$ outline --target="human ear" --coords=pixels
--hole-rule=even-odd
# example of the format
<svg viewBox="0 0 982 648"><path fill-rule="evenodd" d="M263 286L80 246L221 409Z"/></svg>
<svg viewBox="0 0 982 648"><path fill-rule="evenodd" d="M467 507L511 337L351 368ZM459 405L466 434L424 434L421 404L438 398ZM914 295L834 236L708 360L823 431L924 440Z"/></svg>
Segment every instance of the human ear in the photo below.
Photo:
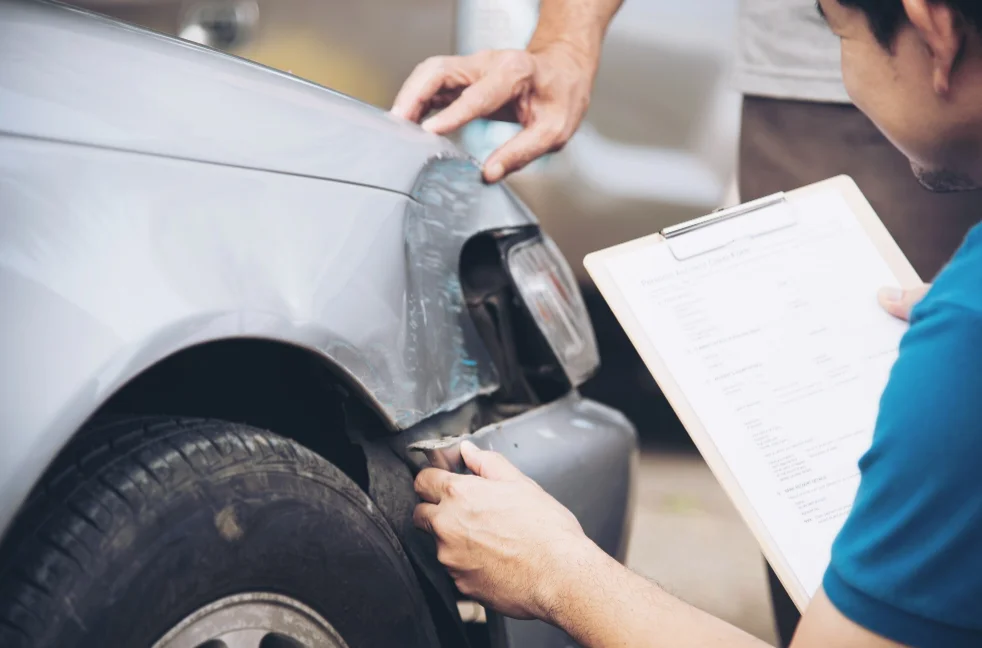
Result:
<svg viewBox="0 0 982 648"><path fill-rule="evenodd" d="M928 49L932 59L932 80L935 92L944 97L949 92L952 73L964 45L964 35L960 27L960 16L947 3L928 0L902 0L908 19Z"/></svg>

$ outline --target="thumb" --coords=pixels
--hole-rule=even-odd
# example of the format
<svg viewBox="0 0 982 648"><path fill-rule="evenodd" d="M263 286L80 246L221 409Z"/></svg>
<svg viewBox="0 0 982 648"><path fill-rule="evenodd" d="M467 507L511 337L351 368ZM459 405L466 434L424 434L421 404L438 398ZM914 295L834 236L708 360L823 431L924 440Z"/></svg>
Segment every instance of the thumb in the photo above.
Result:
<svg viewBox="0 0 982 648"><path fill-rule="evenodd" d="M878 300L880 304L887 312L896 317L905 321L909 321L912 309L919 303L930 288L930 284L926 284L912 289L886 288L881 289L878 294Z"/></svg>
<svg viewBox="0 0 982 648"><path fill-rule="evenodd" d="M492 153L484 163L484 176L487 183L496 183L510 173L520 170L539 157L559 148L566 141L563 135L552 135L553 130L560 132L556 127L544 123L538 125L525 128Z"/></svg>
<svg viewBox="0 0 982 648"><path fill-rule="evenodd" d="M460 446L461 455L468 468L476 475L487 479L499 481L511 481L524 478L523 474L519 470L500 454L496 452L482 450L470 441L463 441Z"/></svg>

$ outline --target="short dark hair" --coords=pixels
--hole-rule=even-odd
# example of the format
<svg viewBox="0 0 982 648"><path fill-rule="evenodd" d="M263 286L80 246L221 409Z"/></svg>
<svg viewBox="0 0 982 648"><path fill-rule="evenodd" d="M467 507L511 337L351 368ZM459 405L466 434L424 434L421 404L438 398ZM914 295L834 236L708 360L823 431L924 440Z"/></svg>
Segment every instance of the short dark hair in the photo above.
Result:
<svg viewBox="0 0 982 648"><path fill-rule="evenodd" d="M881 44L888 47L892 44L899 30L907 20L906 13L901 0L838 0L841 5L861 10L866 16L872 32ZM982 2L978 0L929 0L933 2L943 2L960 14L967 22L982 33Z"/></svg>

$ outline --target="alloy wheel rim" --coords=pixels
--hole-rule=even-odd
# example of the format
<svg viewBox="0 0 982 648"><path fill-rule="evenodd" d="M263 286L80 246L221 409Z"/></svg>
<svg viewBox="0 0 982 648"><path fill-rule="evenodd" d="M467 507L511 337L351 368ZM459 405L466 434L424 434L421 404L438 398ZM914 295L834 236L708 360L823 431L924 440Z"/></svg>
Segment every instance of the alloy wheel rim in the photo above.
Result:
<svg viewBox="0 0 982 648"><path fill-rule="evenodd" d="M315 611L292 598L272 593L257 592L239 594L223 598L196 610L176 625L154 644L153 648L348 648L347 644L328 622Z"/></svg>

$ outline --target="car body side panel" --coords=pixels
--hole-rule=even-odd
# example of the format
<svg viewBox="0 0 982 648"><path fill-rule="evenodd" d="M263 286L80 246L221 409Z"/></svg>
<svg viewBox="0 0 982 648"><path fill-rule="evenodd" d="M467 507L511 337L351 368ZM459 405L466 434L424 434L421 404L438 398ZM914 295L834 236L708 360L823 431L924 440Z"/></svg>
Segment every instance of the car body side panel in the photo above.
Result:
<svg viewBox="0 0 982 648"><path fill-rule="evenodd" d="M77 9L36 0L0 0L0 131L53 140L80 142L116 150L133 151L365 184L407 193L416 181L416 171L428 158L451 149L451 144L381 110L293 76L181 40L143 30Z"/></svg>
<svg viewBox="0 0 982 648"><path fill-rule="evenodd" d="M166 356L204 341L247 337L269 339L304 347L331 361L361 387L393 428L403 428L497 388L494 369L465 309L457 277L460 246L472 235L486 229L530 224L529 215L515 208L502 189L481 184L479 171L466 161L437 159L422 170L423 186L442 187L443 207L390 192L342 183L0 135L0 368L3 386L0 392L0 530L50 460L84 420L123 384Z"/></svg>

